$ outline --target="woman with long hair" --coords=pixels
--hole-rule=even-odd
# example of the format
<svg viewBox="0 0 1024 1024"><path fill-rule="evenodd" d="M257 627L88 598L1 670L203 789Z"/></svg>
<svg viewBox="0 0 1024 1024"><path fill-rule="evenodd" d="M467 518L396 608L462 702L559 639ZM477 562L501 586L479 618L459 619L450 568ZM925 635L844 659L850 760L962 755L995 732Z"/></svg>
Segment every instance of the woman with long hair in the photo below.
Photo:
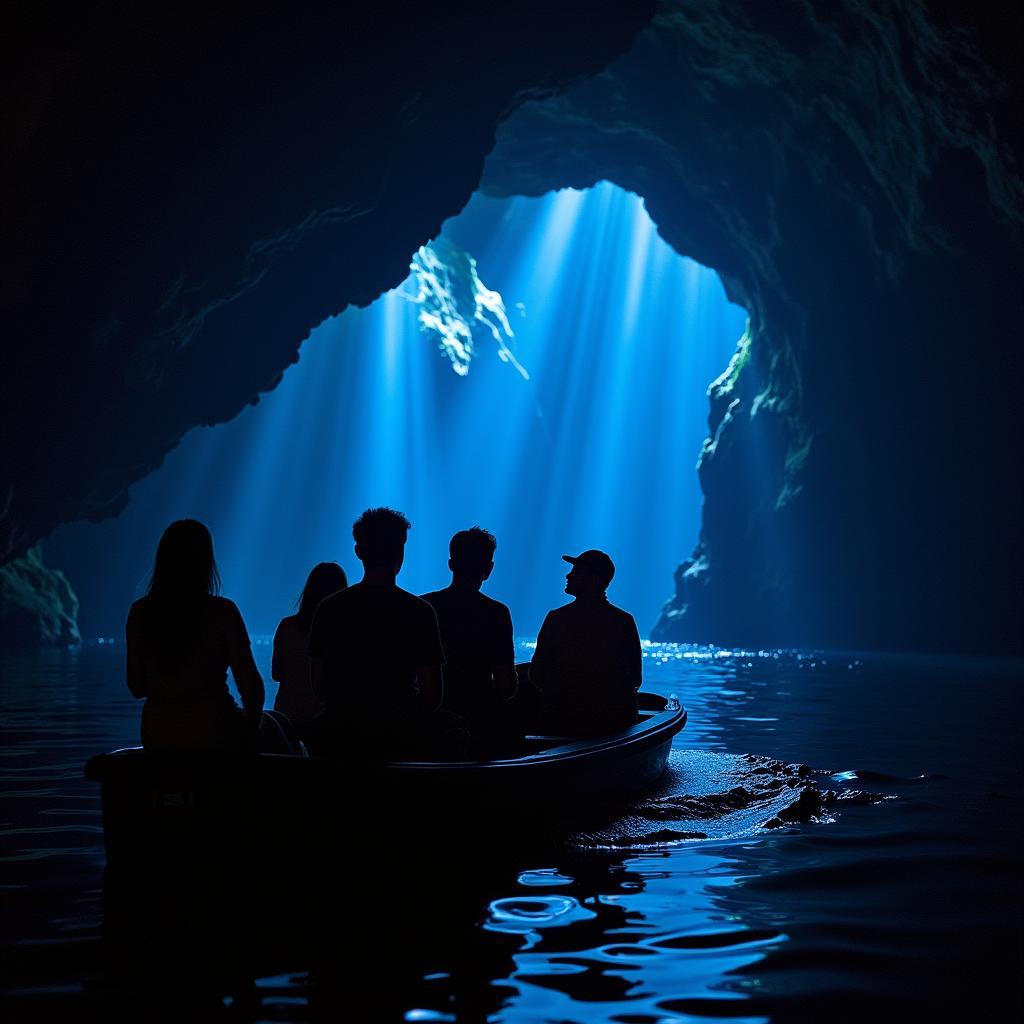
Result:
<svg viewBox="0 0 1024 1024"><path fill-rule="evenodd" d="M316 716L322 712L324 706L315 696L311 686L309 661L307 651L310 627L317 607L324 598L347 587L347 576L339 564L332 562L321 562L311 570L297 601L297 613L282 619L275 634L273 647L272 678L281 684L273 708L287 715L300 734L306 737Z"/></svg>
<svg viewBox="0 0 1024 1024"><path fill-rule="evenodd" d="M194 519L172 522L160 539L147 595L132 604L126 626L127 684L134 697L145 700L142 716L142 740L144 748L162 750L273 748L287 750L292 747L279 722L263 722L264 683L252 656L247 630L235 603L219 595L220 581L209 528ZM240 710L230 693L226 678L229 668L243 703Z"/></svg>

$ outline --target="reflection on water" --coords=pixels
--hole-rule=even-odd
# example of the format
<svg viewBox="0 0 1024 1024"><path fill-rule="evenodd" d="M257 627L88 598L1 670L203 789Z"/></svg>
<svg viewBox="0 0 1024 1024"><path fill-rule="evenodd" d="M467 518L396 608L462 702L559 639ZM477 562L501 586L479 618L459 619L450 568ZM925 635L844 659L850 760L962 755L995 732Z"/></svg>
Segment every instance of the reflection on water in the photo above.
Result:
<svg viewBox="0 0 1024 1024"><path fill-rule="evenodd" d="M124 690L119 646L96 645L73 651L2 655L3 964L12 1007L27 1016L151 1009L155 998L163 1009L275 1021L348 1018L369 1002L374 1020L606 1021L629 1024L690 1020L832 1020L929 1012L935 1019L1010 1017L1019 1001L1021 758L1015 737L1020 710L1020 665L998 662L738 651L647 645L646 687L680 696L691 716L658 789L614 819L592 823L570 835L538 835L522 822L453 848L421 823L392 822L387 831L347 817L343 799L337 806L339 841L322 870L300 880L301 900L283 899L286 880L259 874L239 893L214 881L167 877L159 899L146 909L102 904L102 833L98 793L80 774L89 754L136 742L139 709ZM472 807L466 821L500 816L500 808ZM270 649L263 643L256 654L265 669Z"/></svg>

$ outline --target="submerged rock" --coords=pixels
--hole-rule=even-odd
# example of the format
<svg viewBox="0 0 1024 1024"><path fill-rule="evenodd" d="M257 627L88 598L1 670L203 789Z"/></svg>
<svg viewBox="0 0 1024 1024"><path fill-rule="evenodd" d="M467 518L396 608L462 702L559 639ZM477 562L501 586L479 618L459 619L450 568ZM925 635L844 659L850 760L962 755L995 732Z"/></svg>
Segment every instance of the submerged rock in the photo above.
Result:
<svg viewBox="0 0 1024 1024"><path fill-rule="evenodd" d="M803 764L787 764L758 754L737 755L708 751L675 749L671 753L667 772L653 794L635 804L613 822L578 834L574 838L580 845L617 848L655 846L685 841L734 838L792 825L831 821L839 806L869 805L893 798L892 794L874 793L856 789L828 789L823 786L825 778L836 778Z"/></svg>

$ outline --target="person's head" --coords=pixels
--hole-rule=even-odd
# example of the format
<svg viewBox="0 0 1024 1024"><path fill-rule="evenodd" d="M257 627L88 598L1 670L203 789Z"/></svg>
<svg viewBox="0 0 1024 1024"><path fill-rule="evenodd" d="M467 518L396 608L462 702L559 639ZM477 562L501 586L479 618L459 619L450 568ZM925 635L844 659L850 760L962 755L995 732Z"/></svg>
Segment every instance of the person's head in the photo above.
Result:
<svg viewBox="0 0 1024 1024"><path fill-rule="evenodd" d="M212 538L207 526L195 520L187 519L174 522L167 527L159 542L148 589L142 623L143 635L147 649L166 670L177 671L187 664L200 643L203 602L208 596L218 594L220 589L220 578L214 555Z"/></svg>
<svg viewBox="0 0 1024 1024"><path fill-rule="evenodd" d="M575 597L598 595L603 595L615 574L615 567L610 557L602 551L590 549L577 556L562 555L563 560L571 564L572 568L566 577L565 592Z"/></svg>
<svg viewBox="0 0 1024 1024"><path fill-rule="evenodd" d="M366 569L386 569L397 575L404 561L404 548L411 523L403 514L387 507L367 509L353 524L353 535L355 542L355 553Z"/></svg>
<svg viewBox="0 0 1024 1024"><path fill-rule="evenodd" d="M214 555L212 536L204 524L191 518L172 522L164 532L159 542L148 590L149 596L162 600L190 599L220 593L220 578Z"/></svg>
<svg viewBox="0 0 1024 1024"><path fill-rule="evenodd" d="M341 566L334 562L320 562L310 572L297 602L297 618L301 626L307 630L310 628L316 608L323 599L347 587L347 577Z"/></svg>
<svg viewBox="0 0 1024 1024"><path fill-rule="evenodd" d="M480 584L489 577L493 568L493 558L496 547L496 538L490 533L477 525L467 530L460 531L453 536L450 542L450 553L449 566L455 579Z"/></svg>

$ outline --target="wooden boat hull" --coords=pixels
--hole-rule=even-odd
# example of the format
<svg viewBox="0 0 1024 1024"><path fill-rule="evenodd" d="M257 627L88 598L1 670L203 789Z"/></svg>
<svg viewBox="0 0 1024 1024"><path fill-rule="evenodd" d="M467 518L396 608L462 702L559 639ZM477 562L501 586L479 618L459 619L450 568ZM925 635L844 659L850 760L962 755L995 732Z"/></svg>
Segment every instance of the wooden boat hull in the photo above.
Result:
<svg viewBox="0 0 1024 1024"><path fill-rule="evenodd" d="M293 850L320 847L326 840L390 820L408 826L416 815L447 828L457 822L477 830L496 820L506 825L515 817L565 820L597 806L614 807L651 786L664 771L673 738L686 724L686 710L652 694L642 694L639 723L618 734L594 739L530 738L530 752L515 758L468 762L402 762L377 765L277 755L163 754L132 748L93 757L86 766L86 776L101 783L106 853L109 867L137 868L159 860L183 863L222 857L229 863L242 856L274 860Z"/></svg>

